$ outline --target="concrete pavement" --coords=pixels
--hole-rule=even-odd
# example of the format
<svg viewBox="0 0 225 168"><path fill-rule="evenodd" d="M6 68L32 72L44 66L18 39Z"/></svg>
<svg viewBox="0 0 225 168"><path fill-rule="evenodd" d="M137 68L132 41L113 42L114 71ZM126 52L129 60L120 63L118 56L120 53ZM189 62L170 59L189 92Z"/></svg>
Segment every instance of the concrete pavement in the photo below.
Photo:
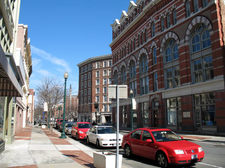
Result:
<svg viewBox="0 0 225 168"><path fill-rule="evenodd" d="M59 139L60 134L56 131L49 131L46 129L42 129L39 127L35 127L33 128L27 128L23 129L20 134L15 136L15 141L11 144L6 144L6 149L0 156L0 167L3 168L62 168L60 167L69 168L93 168L93 157L92 159L93 150L80 143L69 138L65 139Z"/></svg>

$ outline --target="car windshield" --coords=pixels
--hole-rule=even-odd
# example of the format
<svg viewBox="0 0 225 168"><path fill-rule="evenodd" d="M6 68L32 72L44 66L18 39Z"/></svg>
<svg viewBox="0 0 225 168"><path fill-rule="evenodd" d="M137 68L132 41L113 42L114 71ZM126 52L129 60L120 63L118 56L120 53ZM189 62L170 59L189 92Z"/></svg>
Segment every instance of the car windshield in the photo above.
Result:
<svg viewBox="0 0 225 168"><path fill-rule="evenodd" d="M169 131L153 131L152 133L154 137L157 142L161 142L176 141L181 140L181 137L174 133L175 132Z"/></svg>
<svg viewBox="0 0 225 168"><path fill-rule="evenodd" d="M86 123L80 123L82 124L78 124L78 128L90 128L90 124Z"/></svg>
<svg viewBox="0 0 225 168"><path fill-rule="evenodd" d="M110 134L115 133L115 129L114 131L113 127L98 127L97 129L97 133L100 134Z"/></svg>
<svg viewBox="0 0 225 168"><path fill-rule="evenodd" d="M68 127L72 127L73 125L73 123L69 123L65 126Z"/></svg>

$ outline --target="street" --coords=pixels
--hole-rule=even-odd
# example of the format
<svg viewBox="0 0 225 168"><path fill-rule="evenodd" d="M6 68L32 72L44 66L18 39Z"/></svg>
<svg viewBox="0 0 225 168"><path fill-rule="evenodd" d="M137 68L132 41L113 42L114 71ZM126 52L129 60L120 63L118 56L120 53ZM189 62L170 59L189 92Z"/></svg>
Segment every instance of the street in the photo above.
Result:
<svg viewBox="0 0 225 168"><path fill-rule="evenodd" d="M198 163L194 166L191 167L196 168L225 168L225 143L213 142L195 141L191 141L198 144L202 146L205 152L205 157L203 161ZM127 158L123 157L123 168L154 168L158 167L156 163L156 162L137 156L133 156L132 158ZM99 149L94 145L93 144L87 145L85 140L82 140L79 142L85 145L86 145L96 151L105 151L116 152L116 149L112 148L104 148ZM123 150L124 149L120 148L120 154L123 154ZM176 166L179 167L185 167L183 166Z"/></svg>

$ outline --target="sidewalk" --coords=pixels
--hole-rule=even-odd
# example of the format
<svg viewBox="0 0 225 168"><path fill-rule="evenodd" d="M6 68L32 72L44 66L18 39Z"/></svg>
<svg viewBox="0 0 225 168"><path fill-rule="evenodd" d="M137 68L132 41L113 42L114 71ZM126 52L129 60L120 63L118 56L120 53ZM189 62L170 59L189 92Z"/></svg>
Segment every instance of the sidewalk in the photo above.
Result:
<svg viewBox="0 0 225 168"><path fill-rule="evenodd" d="M15 141L11 144L7 144L4 152L0 154L0 167L3 168L62 168L60 167L67 168L94 168L93 163L93 150L80 143L69 138L65 139L59 139L60 134L54 130L51 132L46 129L42 129L39 127L34 127L32 128L24 128L19 134L15 135Z"/></svg>

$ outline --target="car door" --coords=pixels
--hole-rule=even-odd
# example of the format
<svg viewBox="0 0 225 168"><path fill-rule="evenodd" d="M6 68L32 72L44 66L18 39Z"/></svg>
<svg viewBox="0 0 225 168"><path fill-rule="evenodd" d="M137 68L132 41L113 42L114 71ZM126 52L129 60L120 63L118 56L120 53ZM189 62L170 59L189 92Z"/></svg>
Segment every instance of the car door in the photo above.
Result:
<svg viewBox="0 0 225 168"><path fill-rule="evenodd" d="M140 150L141 136L142 130L137 130L135 131L131 134L130 143L133 154L140 155L141 151Z"/></svg>
<svg viewBox="0 0 225 168"><path fill-rule="evenodd" d="M96 131L95 132L96 128L95 127L91 128L91 130L89 132L88 136L89 140L91 143L95 143L94 140L95 133Z"/></svg>
<svg viewBox="0 0 225 168"><path fill-rule="evenodd" d="M153 139L149 131L145 130L144 129L141 137L141 142L138 144L140 145L139 148L141 152L140 153L141 156L146 157L151 159L155 159L154 155L155 156L156 149L155 144L153 141ZM150 139L152 140L152 142L148 142L145 140Z"/></svg>

